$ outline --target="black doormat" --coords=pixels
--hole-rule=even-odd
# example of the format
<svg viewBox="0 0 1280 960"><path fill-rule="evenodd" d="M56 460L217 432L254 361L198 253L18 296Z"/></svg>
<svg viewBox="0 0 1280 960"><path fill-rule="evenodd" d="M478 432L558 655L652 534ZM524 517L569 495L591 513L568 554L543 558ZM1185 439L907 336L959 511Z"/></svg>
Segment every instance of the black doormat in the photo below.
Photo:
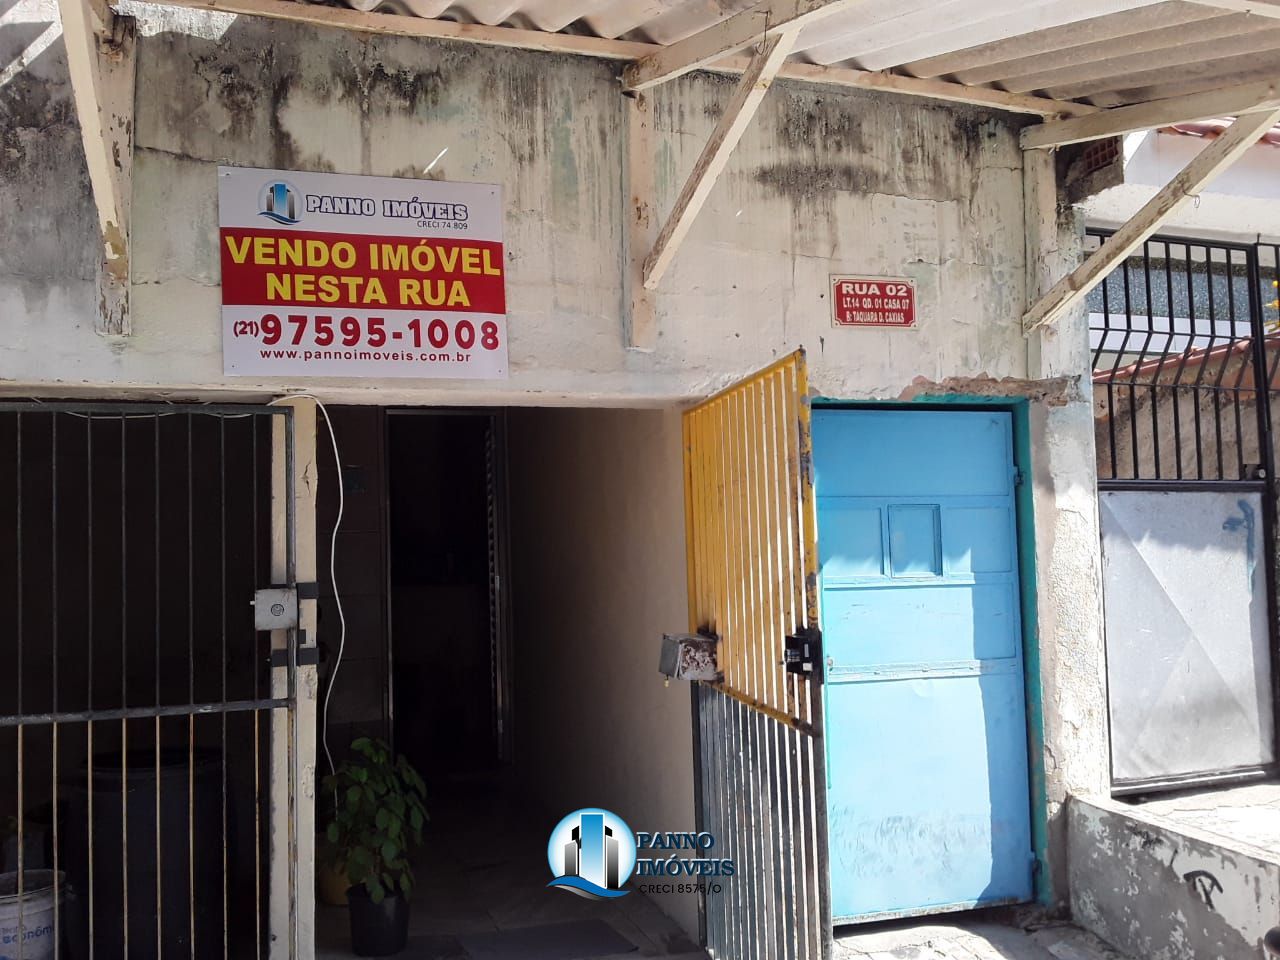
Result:
<svg viewBox="0 0 1280 960"><path fill-rule="evenodd" d="M456 938L470 960L583 960L633 952L639 948L604 921L596 919L535 926L499 931L460 935Z"/></svg>

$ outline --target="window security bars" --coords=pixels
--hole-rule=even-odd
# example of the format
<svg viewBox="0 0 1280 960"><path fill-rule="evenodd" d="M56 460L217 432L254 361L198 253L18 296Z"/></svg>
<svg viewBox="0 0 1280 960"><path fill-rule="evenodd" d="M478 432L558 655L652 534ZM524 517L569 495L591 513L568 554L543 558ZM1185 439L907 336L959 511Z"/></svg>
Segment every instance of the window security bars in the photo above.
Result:
<svg viewBox="0 0 1280 960"><path fill-rule="evenodd" d="M1127 794L1256 778L1276 773L1277 636L1274 611L1275 493L1274 387L1280 362L1280 312L1277 308L1277 246L1154 236L1107 277L1087 298L1093 374L1111 724L1113 792ZM1091 230L1086 248L1098 249L1109 234Z"/></svg>
<svg viewBox="0 0 1280 960"><path fill-rule="evenodd" d="M1 402L0 412L0 658L0 833L4 834L0 894L16 897L8 955L83 958L261 957L269 953L272 880L289 894L288 878L273 870L272 796L292 796L290 764L280 762L271 740L292 722L294 665L281 663L273 676L270 635L254 632L253 590L270 583L273 563L292 536L292 517L273 524L273 484L293 499L291 455L272 457L291 430L290 410L275 407Z"/></svg>

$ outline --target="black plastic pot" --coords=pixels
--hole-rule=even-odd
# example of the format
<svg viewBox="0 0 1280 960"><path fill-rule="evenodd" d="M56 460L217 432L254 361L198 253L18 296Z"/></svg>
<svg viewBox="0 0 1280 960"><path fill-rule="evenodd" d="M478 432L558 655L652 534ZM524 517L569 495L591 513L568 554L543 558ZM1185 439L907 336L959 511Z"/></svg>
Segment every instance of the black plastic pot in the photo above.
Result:
<svg viewBox="0 0 1280 960"><path fill-rule="evenodd" d="M408 935L409 904L401 895L387 895L380 904L375 904L363 884L349 888L347 892L353 953L359 956L372 957L392 956L406 949Z"/></svg>

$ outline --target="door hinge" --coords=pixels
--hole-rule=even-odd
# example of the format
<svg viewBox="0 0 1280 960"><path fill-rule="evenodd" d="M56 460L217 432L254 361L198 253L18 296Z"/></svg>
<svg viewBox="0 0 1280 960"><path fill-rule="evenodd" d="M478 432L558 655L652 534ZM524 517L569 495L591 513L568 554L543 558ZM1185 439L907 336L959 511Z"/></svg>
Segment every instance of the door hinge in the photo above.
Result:
<svg viewBox="0 0 1280 960"><path fill-rule="evenodd" d="M1015 465L1012 470L1012 475L1013 485L1016 487L1020 487L1024 482L1024 475L1022 469Z"/></svg>
<svg viewBox="0 0 1280 960"><path fill-rule="evenodd" d="M818 629L811 627L804 627L796 633L785 638L784 657L781 663L788 672L803 675L812 675L821 659L821 635ZM816 672L821 677L821 670Z"/></svg>
<svg viewBox="0 0 1280 960"><path fill-rule="evenodd" d="M290 643L294 644L292 648L296 655L296 666L317 666L320 662L320 648L314 644L307 644L306 630L298 630L296 642L291 639ZM272 649L270 656L270 665L274 668L280 668L289 666L290 660L290 647Z"/></svg>

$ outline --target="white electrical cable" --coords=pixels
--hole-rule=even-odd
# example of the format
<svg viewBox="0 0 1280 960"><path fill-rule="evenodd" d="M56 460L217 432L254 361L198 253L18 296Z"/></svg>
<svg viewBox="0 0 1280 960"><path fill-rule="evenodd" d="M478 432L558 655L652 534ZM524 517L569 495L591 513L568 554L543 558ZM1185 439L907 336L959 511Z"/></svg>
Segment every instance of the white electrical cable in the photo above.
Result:
<svg viewBox="0 0 1280 960"><path fill-rule="evenodd" d="M309 399L314 402L324 418L333 449L338 495L338 510L331 536L330 555L330 575L340 626L340 638L338 650L329 679L321 711L321 741L330 772L336 772L327 737L328 727L327 720L330 700L345 650L346 622L336 579L336 543L345 508L345 494L338 446L331 420L323 403L312 394L293 394L271 401L271 406L290 399Z"/></svg>

